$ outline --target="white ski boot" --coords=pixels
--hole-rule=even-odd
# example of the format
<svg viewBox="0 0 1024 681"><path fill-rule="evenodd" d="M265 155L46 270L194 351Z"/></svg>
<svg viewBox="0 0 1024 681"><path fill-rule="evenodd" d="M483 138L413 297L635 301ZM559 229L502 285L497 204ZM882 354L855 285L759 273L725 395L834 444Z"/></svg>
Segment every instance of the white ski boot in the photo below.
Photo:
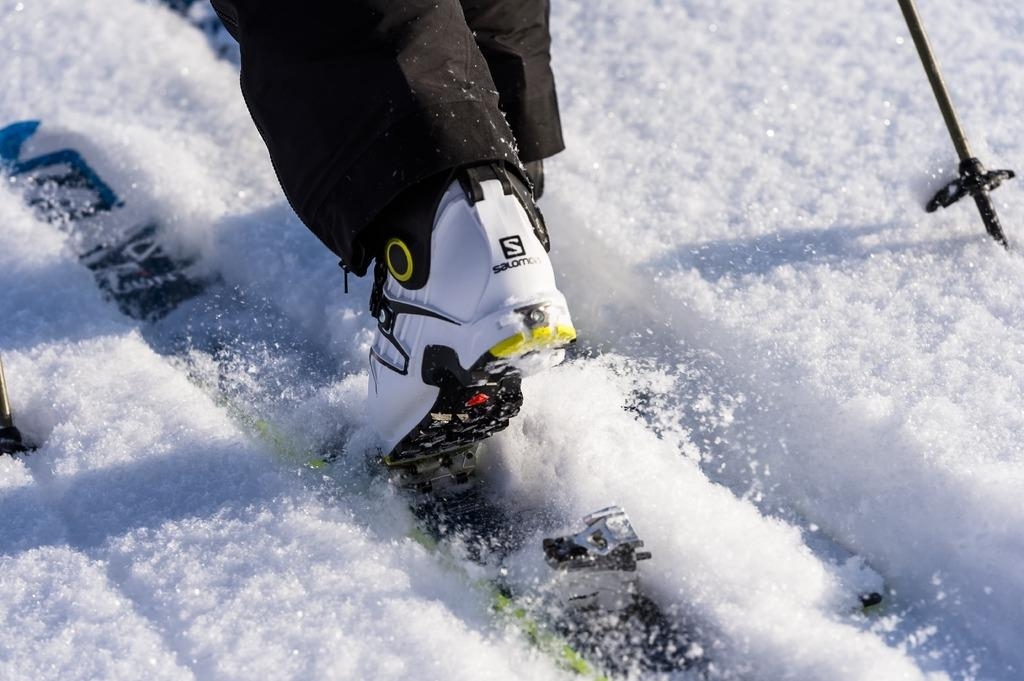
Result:
<svg viewBox="0 0 1024 681"><path fill-rule="evenodd" d="M444 193L438 206L428 244L416 249L400 237L388 240L377 266L377 280L370 308L380 323L370 354L369 417L384 440L385 464L399 466L471 445L506 427L521 407L520 374L531 358L543 355L542 367L561 360L561 349L577 337L564 296L557 288L547 250L547 234L527 188L499 164L462 169Z"/></svg>

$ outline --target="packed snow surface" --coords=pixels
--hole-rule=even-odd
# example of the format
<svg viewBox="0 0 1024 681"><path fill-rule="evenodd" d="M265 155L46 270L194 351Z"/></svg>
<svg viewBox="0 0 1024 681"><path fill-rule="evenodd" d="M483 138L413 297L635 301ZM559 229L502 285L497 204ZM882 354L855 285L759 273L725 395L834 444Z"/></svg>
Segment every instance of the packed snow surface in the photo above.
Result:
<svg viewBox="0 0 1024 681"><path fill-rule="evenodd" d="M570 531L582 515L613 503L624 506L655 557L641 566L645 587L667 611L698 624L713 679L1018 679L1024 677L1024 306L1024 260L988 240L970 203L927 216L920 205L955 173L956 159L896 3L554 0L554 58L569 149L549 163L544 210L582 341L567 364L526 380L524 413L496 439L481 475L521 507L548 505ZM0 460L0 679L570 679L512 628L497 623L467 576L412 539L413 518L366 460L374 442L361 412L370 329L364 280L345 297L337 262L290 213L237 89L237 67L215 56L202 34L164 6L129 0L22 0L0 4L0 125L32 118L103 160L106 179L133 210L159 218L174 249L201 254L201 265L224 279L189 311L190 334L223 335L238 354L231 363L196 350L185 360L169 351L176 316L154 326L128 320L102 296L58 229L35 218L14 185L0 192L0 345L18 425L40 449L29 457ZM1024 155L1024 5L998 0L955 11L933 0L919 5L977 156L994 168L1021 166ZM1012 244L1024 244L1024 188L1015 180L994 195ZM856 594L884 579L887 601L879 613L859 614ZM328 445L345 449L327 474L308 470L304 458ZM233 402L204 381L207 370L227 383ZM516 558L525 573L540 559L526 552ZM273 435L253 426L253 417L273 421Z"/></svg>

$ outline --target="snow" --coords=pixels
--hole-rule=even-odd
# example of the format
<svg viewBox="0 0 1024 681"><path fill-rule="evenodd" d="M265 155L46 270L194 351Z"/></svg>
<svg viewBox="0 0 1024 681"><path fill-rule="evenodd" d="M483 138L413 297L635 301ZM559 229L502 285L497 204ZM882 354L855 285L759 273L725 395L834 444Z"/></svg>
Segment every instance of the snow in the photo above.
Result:
<svg viewBox="0 0 1024 681"><path fill-rule="evenodd" d="M638 3L554 2L554 59L569 149L548 163L546 212L560 275L581 333L580 350L568 364L526 381L524 413L496 441L482 475L518 505L550 505L569 531L583 514L614 503L624 506L655 557L641 567L644 583L663 606L699 624L716 679L1017 679L1022 672L1024 464L1019 451L1024 438L1024 264L989 240L969 203L927 216L919 206L952 175L956 159L896 3L721 3L702 0ZM104 300L58 230L34 219L16 191L0 191L0 343L18 425L41 449L24 459L0 458L0 678L79 679L390 679L569 678L510 629L497 626L470 582L409 537L413 519L365 460L373 441L362 413L369 281L355 281L345 297L337 262L291 215L239 94L235 67L214 57L200 32L159 5L128 1L22 1L1 6L0 124L35 118L93 158L136 216L159 215L174 246L202 251L204 265L223 276L218 298L190 311L194 334L229 334L238 345L228 402L204 387L213 360L195 352L187 366L158 352L178 317L151 328L126 319ZM993 168L1014 167L1021 157L1024 11L1009 0L987 3L964 15L923 0L920 9L977 155ZM1012 244L1024 219L1024 189L1013 180L993 195ZM346 450L325 479L299 465L308 453L336 441ZM890 590L880 614L856 615L855 593L874 584L876 570ZM282 437L254 435L246 414L267 416ZM866 560L833 564L837 549L827 536ZM515 556L524 572L542 567L537 554Z"/></svg>

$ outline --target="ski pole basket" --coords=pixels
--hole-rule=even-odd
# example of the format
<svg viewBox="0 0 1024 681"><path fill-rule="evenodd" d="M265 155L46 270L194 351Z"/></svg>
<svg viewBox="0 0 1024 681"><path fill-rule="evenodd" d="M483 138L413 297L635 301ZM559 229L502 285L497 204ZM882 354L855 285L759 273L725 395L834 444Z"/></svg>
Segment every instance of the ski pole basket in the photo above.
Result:
<svg viewBox="0 0 1024 681"><path fill-rule="evenodd" d="M1012 170L1001 170L987 171L979 159L974 156L954 107L922 23L914 0L899 0L900 6L949 132L960 159L959 178L949 183L926 204L926 212L933 212L941 207L945 208L968 196L974 199L988 234L996 241L1008 249L1008 242L989 194L1005 181L1016 176Z"/></svg>

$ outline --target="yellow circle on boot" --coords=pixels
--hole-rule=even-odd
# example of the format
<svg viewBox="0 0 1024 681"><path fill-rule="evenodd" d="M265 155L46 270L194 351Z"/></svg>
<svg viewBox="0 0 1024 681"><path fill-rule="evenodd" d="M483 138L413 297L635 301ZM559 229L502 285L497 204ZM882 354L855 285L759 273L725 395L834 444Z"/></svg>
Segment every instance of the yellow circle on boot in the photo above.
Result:
<svg viewBox="0 0 1024 681"><path fill-rule="evenodd" d="M387 266L391 275L398 281L403 283L409 280L413 274L413 259L409 248L401 239L393 238L387 242L385 250L385 257Z"/></svg>

